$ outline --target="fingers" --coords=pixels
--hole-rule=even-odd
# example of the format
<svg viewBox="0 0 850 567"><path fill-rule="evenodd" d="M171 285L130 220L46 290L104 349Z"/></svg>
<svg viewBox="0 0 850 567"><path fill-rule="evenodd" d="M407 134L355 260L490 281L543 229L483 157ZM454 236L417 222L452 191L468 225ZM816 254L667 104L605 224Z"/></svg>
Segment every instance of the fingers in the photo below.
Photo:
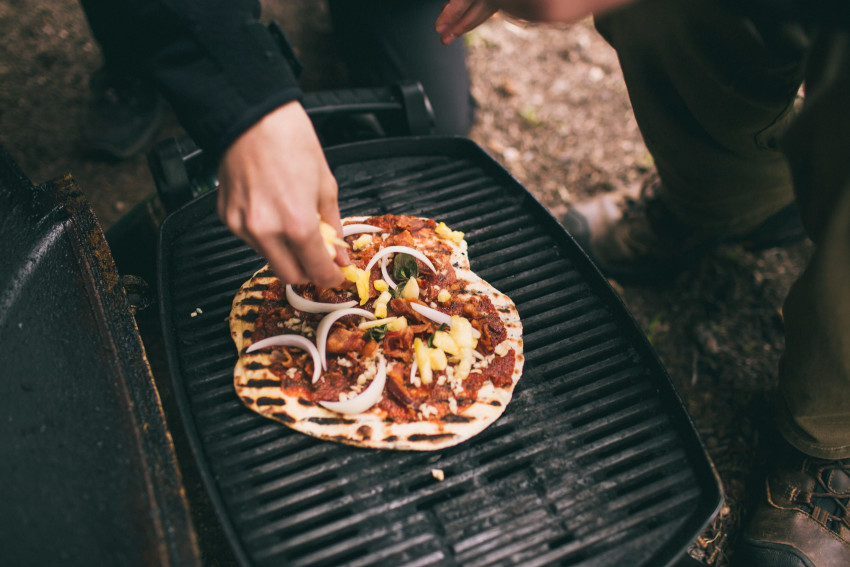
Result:
<svg viewBox="0 0 850 567"><path fill-rule="evenodd" d="M323 287L332 287L341 284L344 278L325 246L319 227L319 214L339 229L336 181L325 160L323 152L309 118L299 103L295 102L283 106L269 114L238 138L225 153L219 168L218 214L233 233L244 240L267 259L272 269L286 283L304 283L310 280Z"/></svg>
<svg viewBox="0 0 850 567"><path fill-rule="evenodd" d="M338 235L342 238L342 229L336 191L334 191L330 194L327 194L324 198L320 199L318 210L320 216L322 220L330 225L336 230ZM336 256L334 260L337 265L342 266L348 265L350 261L347 248L337 245L336 248Z"/></svg>
<svg viewBox="0 0 850 567"><path fill-rule="evenodd" d="M343 275L336 263L330 257L319 229L319 218L314 216L314 222L305 224L299 232L290 231L288 243L288 251L292 253L308 280L322 287L337 287L344 281Z"/></svg>
<svg viewBox="0 0 850 567"><path fill-rule="evenodd" d="M472 30L490 18L498 10L487 0L450 0L444 7L435 24L435 28L443 43L447 45L451 43L458 37Z"/></svg>
<svg viewBox="0 0 850 567"><path fill-rule="evenodd" d="M262 209L251 216L243 214L239 208L223 206L223 220L235 235L241 238L267 260L272 269L283 282L294 284L313 282L323 287L332 287L340 285L344 279L337 265L330 257L319 229L319 219L314 215L305 215L284 224L279 224L274 216L268 214L270 209ZM339 224L338 212L335 224Z"/></svg>
<svg viewBox="0 0 850 567"><path fill-rule="evenodd" d="M246 219L245 211L235 203L234 199L228 199L230 192L223 183L220 188L217 201L219 218L235 235L244 241L260 255L266 259L274 272L284 281L291 284L306 283L310 280L294 256L286 251L286 239L283 234L272 231L272 235L266 235L256 219L253 224ZM274 244L280 242L280 246Z"/></svg>

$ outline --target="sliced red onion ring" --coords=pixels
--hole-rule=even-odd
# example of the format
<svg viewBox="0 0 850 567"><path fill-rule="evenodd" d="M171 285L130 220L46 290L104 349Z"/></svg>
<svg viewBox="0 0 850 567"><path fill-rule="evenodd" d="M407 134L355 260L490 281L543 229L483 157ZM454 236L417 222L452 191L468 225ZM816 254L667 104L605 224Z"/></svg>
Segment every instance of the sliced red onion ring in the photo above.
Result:
<svg viewBox="0 0 850 567"><path fill-rule="evenodd" d="M352 224L343 226L343 238L354 234L367 233L371 233L382 232L382 228L371 225L365 224Z"/></svg>
<svg viewBox="0 0 850 567"><path fill-rule="evenodd" d="M321 313L330 312L351 307L359 303L355 300L339 303L326 303L309 300L297 294L289 283L285 286L286 297L290 304L297 310L310 313Z"/></svg>
<svg viewBox="0 0 850 567"><path fill-rule="evenodd" d="M380 259L389 254L398 253L403 253L408 254L422 261L434 273L438 272L430 260L422 253L416 249L404 246L389 246L384 248L383 248L374 255L366 266L366 271L370 271L371 269Z"/></svg>
<svg viewBox="0 0 850 567"><path fill-rule="evenodd" d="M442 312L422 304L414 302L410 302L409 305L415 311L439 324L445 324L451 327L451 315Z"/></svg>
<svg viewBox="0 0 850 567"><path fill-rule="evenodd" d="M378 402L383 392L386 380L386 360L380 356L376 375L369 386L365 390L355 397L348 400L336 402L326 401L319 401L318 403L328 409L336 412L350 415L362 413L368 410Z"/></svg>
<svg viewBox="0 0 850 567"><path fill-rule="evenodd" d="M312 379L312 383L316 382L321 374L321 368L318 351L315 345L311 341L300 335L288 334L286 335L277 335L266 338L256 342L249 346L245 352L250 353L260 349L272 346L294 346L306 351L310 354L313 360L314 368Z"/></svg>
<svg viewBox="0 0 850 567"><path fill-rule="evenodd" d="M396 289L397 285L391 278L387 270L388 256L383 256L381 263L381 268L382 274L384 279L387 283L392 289Z"/></svg>
<svg viewBox="0 0 850 567"><path fill-rule="evenodd" d="M342 317L349 315L359 315L371 319L375 319L375 315L368 311L358 308L347 308L331 312L322 319L318 325L316 331L316 344L318 351L317 353L321 362L321 367L326 370L327 369L326 352L327 337L330 329L333 323Z"/></svg>

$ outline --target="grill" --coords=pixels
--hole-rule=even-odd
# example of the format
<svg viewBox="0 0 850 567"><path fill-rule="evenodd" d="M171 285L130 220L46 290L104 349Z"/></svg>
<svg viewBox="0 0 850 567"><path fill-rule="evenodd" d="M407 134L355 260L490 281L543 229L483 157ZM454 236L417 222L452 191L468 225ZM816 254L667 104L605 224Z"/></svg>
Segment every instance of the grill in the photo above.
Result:
<svg viewBox="0 0 850 567"><path fill-rule="evenodd" d="M265 262L219 223L211 190L170 215L161 226L159 250L160 315L177 404L202 478L237 561L243 566L430 565L663 565L673 563L710 520L722 501L718 481L693 427L663 367L622 303L577 245L540 203L473 142L461 138L405 137L331 147L326 153L339 185L342 215L408 214L432 217L466 233L472 269L515 301L523 323L526 360L523 376L504 415L480 435L455 447L430 453L367 450L315 440L245 409L232 389L232 372L237 358L226 320L235 291ZM446 474L441 482L430 471L439 468Z"/></svg>
<svg viewBox="0 0 850 567"><path fill-rule="evenodd" d="M78 185L69 176L34 187L4 150L0 148L0 299L0 414L3 424L0 428L0 563L18 566L64 565L189 566L202 565L170 433L124 289L127 280L119 279L101 230Z"/></svg>

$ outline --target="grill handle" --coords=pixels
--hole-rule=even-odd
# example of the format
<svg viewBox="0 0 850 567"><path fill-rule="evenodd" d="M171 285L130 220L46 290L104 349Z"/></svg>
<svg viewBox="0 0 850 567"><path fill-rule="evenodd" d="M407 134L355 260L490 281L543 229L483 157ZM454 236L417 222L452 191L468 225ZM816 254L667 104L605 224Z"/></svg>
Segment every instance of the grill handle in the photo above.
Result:
<svg viewBox="0 0 850 567"><path fill-rule="evenodd" d="M408 82L377 88L359 88L319 91L305 94L302 103L317 129L324 146L330 146L349 141L361 141L362 137L350 136L357 139L345 139L346 122L350 123L353 117L373 117L372 125L377 127L371 138L387 136L424 135L433 134L434 120L432 107L420 83L416 82Z"/></svg>
<svg viewBox="0 0 850 567"><path fill-rule="evenodd" d="M434 121L432 107L420 83L412 82L377 88L346 89L319 91L305 94L302 103L315 128L323 147L390 136L412 136L433 134ZM200 195L217 187L217 164L205 155L190 136L186 135L162 140L148 153L148 162L159 197L168 214Z"/></svg>

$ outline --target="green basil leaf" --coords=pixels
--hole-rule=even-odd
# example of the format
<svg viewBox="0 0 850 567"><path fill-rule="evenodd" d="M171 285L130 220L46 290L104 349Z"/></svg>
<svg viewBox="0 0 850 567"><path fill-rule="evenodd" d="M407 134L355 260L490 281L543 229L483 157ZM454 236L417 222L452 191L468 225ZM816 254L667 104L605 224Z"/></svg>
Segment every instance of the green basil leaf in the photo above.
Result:
<svg viewBox="0 0 850 567"><path fill-rule="evenodd" d="M370 340L374 340L378 342L382 340L388 331L387 325L380 325L369 329L365 332L362 338L367 341Z"/></svg>
<svg viewBox="0 0 850 567"><path fill-rule="evenodd" d="M405 282L411 278L418 277L419 273L418 266L414 257L408 254L399 253L395 256L393 266L393 277L397 284L401 287L401 282Z"/></svg>

